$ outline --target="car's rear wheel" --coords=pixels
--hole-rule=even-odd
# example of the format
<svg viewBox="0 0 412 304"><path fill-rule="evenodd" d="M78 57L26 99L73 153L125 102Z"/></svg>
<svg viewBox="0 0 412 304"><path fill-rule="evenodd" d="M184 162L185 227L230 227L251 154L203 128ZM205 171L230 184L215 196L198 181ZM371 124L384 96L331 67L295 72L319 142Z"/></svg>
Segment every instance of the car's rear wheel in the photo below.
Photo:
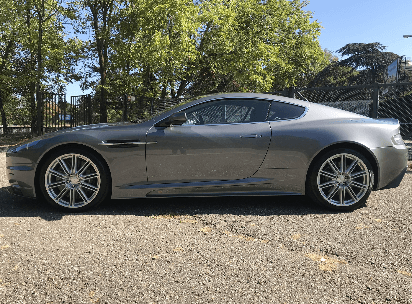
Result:
<svg viewBox="0 0 412 304"><path fill-rule="evenodd" d="M40 177L39 184L42 193L47 202L54 206L67 211L77 211L84 210L97 205L103 201L109 195L109 182L110 176L108 170L98 157L91 153L80 149L72 149L69 151L59 151L50 156L41 169L39 177Z"/></svg>
<svg viewBox="0 0 412 304"><path fill-rule="evenodd" d="M307 189L308 195L318 203L331 209L340 210L353 210L364 204L369 196L373 187L374 176L372 167L367 159L360 153L351 149L338 149L329 152L321 156L314 165L309 175Z"/></svg>

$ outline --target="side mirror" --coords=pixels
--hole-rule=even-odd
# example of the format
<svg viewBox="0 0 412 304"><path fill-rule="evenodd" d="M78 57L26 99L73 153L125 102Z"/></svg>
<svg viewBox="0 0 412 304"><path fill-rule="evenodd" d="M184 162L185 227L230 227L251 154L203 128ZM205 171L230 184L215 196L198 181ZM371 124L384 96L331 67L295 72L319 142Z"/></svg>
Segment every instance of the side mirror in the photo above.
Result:
<svg viewBox="0 0 412 304"><path fill-rule="evenodd" d="M170 116L159 122L154 126L159 127L168 127L172 125L181 125L187 121L186 113L175 113Z"/></svg>

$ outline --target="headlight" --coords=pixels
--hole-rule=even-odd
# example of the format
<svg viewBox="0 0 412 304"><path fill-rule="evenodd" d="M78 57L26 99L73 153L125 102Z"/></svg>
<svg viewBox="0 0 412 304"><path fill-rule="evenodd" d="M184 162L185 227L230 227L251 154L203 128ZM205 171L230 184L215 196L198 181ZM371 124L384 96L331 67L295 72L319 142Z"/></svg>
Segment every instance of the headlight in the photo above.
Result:
<svg viewBox="0 0 412 304"><path fill-rule="evenodd" d="M33 146L37 144L37 143L41 141L42 140L37 140L35 141L23 144L18 146L14 146L8 149L7 153L16 153L24 149L28 149L28 148Z"/></svg>
<svg viewBox="0 0 412 304"><path fill-rule="evenodd" d="M397 134L393 136L392 137L391 139L393 144L396 145L404 145L404 142L401 136L401 134Z"/></svg>

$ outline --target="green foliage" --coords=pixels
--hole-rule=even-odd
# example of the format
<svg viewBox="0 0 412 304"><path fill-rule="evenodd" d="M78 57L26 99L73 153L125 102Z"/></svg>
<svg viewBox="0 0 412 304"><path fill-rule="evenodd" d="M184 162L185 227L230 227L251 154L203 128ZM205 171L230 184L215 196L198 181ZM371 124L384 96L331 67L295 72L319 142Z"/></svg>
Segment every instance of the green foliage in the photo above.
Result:
<svg viewBox="0 0 412 304"><path fill-rule="evenodd" d="M26 100L12 96L9 96L8 99L4 103L4 109L5 113L8 118L8 125L18 125L25 126L30 125L31 116L29 112L29 107Z"/></svg>
<svg viewBox="0 0 412 304"><path fill-rule="evenodd" d="M304 10L307 1L295 0L202 0L198 1L180 0L73 0L69 2L58 0L0 0L0 19L1 23L0 54L5 54L8 41L13 40L13 60L0 59L0 68L3 61L12 74L0 73L0 90L5 90L7 83L12 87L16 96L25 97L32 113L35 109L35 90L51 88L55 91L62 84L75 80L83 79L83 87L91 87L95 89L100 120L119 119L110 106L117 97L124 94L154 98L172 98L193 96L218 92L238 91L251 92L271 91L294 85L306 85L330 60L321 49L318 42L321 27L318 22L311 19L312 13ZM67 38L67 28L73 28L80 38ZM75 68L80 62L84 65L80 78Z"/></svg>
<svg viewBox="0 0 412 304"><path fill-rule="evenodd" d="M316 64L324 61L323 53L318 44L317 37L320 33L320 25L316 22L310 22L310 13L302 10L303 4L299 1L267 1L263 2L234 0L230 1L211 0L194 3L180 0L170 0L161 4L156 1L133 1L135 10L132 20L141 20L142 24L136 24L132 30L140 59L139 67L143 67L143 77L147 71L155 76L145 80L150 83L157 82L155 87L159 89L159 85L173 97L178 97L186 94L195 95L221 91L265 91L296 84L315 68Z"/></svg>
<svg viewBox="0 0 412 304"><path fill-rule="evenodd" d="M111 37L107 40L108 58L105 66L107 77L104 85L109 95L115 95L119 92L149 97L176 97L226 91L267 91L308 81L310 75L322 69L327 62L317 40L320 30L320 25L310 20L312 14L303 10L304 4L297 0L247 1L233 0L229 1L215 0L196 1L178 0L128 0L123 2L113 1L112 18L107 20L107 29L105 33ZM90 46L96 45L98 40L95 36ZM98 71L100 65L91 66L92 70ZM100 77L94 85L102 85Z"/></svg>
<svg viewBox="0 0 412 304"><path fill-rule="evenodd" d="M366 84L381 83L385 82L385 75L388 65L401 56L390 52L383 52L387 48L379 43L375 42L376 43L350 43L336 51L344 57L341 61L332 60L332 62L320 72L316 76L311 82L309 86L342 86Z"/></svg>
<svg viewBox="0 0 412 304"><path fill-rule="evenodd" d="M20 112L27 114L25 121L32 125L32 132L36 124L36 112L41 103L36 102L36 95L40 97L40 92L46 90L58 91L61 86L76 78L76 74L74 70L77 61L80 56L79 51L82 42L77 39L67 39L63 23L67 18L66 11L61 0L0 0L0 92L3 98L0 108L3 118L3 125L7 117L12 123ZM13 115L3 115L10 107L15 99L20 100L20 105L24 105L26 112L22 112L18 106Z"/></svg>

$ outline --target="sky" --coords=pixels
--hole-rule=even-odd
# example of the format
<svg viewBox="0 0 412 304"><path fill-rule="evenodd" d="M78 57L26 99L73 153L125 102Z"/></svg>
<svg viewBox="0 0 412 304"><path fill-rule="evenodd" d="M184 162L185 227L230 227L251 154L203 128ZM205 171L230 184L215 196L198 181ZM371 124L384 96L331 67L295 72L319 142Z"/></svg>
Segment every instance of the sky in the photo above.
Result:
<svg viewBox="0 0 412 304"><path fill-rule="evenodd" d="M408 0L344 0L311 0L304 10L313 12L313 19L318 21L322 27L319 41L322 49L327 49L339 57L335 51L349 43L367 43L378 42L387 47L386 51L392 52L401 56L412 57L412 38L403 38L403 35L409 34L412 35L412 1ZM67 97L90 93L91 91L82 92L78 84L72 84L67 87Z"/></svg>
<svg viewBox="0 0 412 304"><path fill-rule="evenodd" d="M311 0L304 10L312 12L314 19L321 23L322 28L319 41L322 48L335 52L340 48L349 43L367 43L378 42L387 47L386 51L392 52L401 56L412 57L412 38L403 38L403 35L409 34L412 35L412 1L408 0L356 0Z"/></svg>

